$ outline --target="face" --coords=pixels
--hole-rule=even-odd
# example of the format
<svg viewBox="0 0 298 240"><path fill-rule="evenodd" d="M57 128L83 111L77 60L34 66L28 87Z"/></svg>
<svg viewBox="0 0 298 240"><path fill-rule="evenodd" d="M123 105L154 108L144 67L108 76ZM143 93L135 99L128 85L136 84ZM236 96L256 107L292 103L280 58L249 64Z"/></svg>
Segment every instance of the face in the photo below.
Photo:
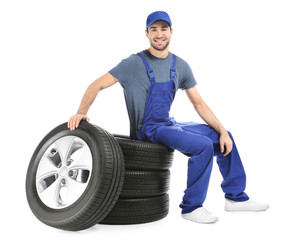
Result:
<svg viewBox="0 0 298 240"><path fill-rule="evenodd" d="M148 33L146 30L146 35L148 38L152 47L156 50L161 51L165 50L168 46L170 42L170 39L172 34L172 30L168 24L169 23L167 23L163 21L155 21L148 29Z"/></svg>

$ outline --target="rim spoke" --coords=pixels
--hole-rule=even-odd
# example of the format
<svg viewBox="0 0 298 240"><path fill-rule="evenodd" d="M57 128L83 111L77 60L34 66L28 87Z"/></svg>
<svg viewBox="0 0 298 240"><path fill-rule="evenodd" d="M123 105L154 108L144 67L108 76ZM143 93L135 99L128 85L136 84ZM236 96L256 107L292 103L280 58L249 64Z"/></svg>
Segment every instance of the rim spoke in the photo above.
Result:
<svg viewBox="0 0 298 240"><path fill-rule="evenodd" d="M50 205L58 206L59 196L61 187L60 186L60 182L61 181L57 180L56 181L43 191L39 194L40 199L47 205L49 206Z"/></svg>
<svg viewBox="0 0 298 240"><path fill-rule="evenodd" d="M38 182L50 176L54 175L58 173L58 169L53 163L47 156L43 156L40 162L36 176L36 178Z"/></svg>
<svg viewBox="0 0 298 240"><path fill-rule="evenodd" d="M90 170L92 166L93 165L89 165L92 164L92 156L88 146L84 146L84 147L75 152L71 157L72 163L71 161L70 168L71 170L75 169L79 169Z"/></svg>
<svg viewBox="0 0 298 240"><path fill-rule="evenodd" d="M69 158L70 157L76 153L77 152L84 147L84 143L80 141L78 140L80 139L74 139L74 142L73 140L71 147L70 145L70 149L67 157Z"/></svg>
<svg viewBox="0 0 298 240"><path fill-rule="evenodd" d="M61 158L62 164L64 166L66 165L66 161L68 158L69 154L74 146L75 136L67 136L69 137L65 137L58 139L55 143L55 145L58 151Z"/></svg>
<svg viewBox="0 0 298 240"><path fill-rule="evenodd" d="M72 179L70 179L68 180L67 189L67 195L68 199L67 200L67 204L71 204L73 203L82 195L86 188L86 183L81 183L76 181Z"/></svg>

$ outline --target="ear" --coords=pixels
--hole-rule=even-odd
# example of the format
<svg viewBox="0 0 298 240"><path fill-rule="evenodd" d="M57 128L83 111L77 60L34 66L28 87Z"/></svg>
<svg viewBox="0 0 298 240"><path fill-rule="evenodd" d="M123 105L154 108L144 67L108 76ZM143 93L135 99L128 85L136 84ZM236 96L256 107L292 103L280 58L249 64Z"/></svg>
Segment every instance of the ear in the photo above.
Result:
<svg viewBox="0 0 298 240"><path fill-rule="evenodd" d="M146 31L145 29L145 33L147 37L148 38L149 38L148 35L147 29Z"/></svg>

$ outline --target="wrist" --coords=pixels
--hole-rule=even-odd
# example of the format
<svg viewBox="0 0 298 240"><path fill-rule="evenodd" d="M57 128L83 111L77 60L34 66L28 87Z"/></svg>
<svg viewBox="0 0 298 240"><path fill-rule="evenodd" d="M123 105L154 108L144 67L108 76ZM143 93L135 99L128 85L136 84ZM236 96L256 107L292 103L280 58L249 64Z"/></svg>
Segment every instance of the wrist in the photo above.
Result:
<svg viewBox="0 0 298 240"><path fill-rule="evenodd" d="M221 126L219 130L219 134L220 136L228 134L227 130L223 127Z"/></svg>
<svg viewBox="0 0 298 240"><path fill-rule="evenodd" d="M88 110L84 109L80 109L82 108L78 109L77 114L86 115L87 115Z"/></svg>
<svg viewBox="0 0 298 240"><path fill-rule="evenodd" d="M86 115L86 113L82 111L78 111L77 114Z"/></svg>

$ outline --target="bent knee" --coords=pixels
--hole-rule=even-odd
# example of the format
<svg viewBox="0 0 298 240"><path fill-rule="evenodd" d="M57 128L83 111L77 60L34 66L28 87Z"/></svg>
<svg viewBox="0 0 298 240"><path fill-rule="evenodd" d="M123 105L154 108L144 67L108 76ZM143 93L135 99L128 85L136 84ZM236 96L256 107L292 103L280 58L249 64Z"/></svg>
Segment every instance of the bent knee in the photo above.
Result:
<svg viewBox="0 0 298 240"><path fill-rule="evenodd" d="M196 155L204 153L204 154L208 154L213 155L213 144L212 140L206 137L201 137L198 141L194 141L194 148L195 146L194 154Z"/></svg>

